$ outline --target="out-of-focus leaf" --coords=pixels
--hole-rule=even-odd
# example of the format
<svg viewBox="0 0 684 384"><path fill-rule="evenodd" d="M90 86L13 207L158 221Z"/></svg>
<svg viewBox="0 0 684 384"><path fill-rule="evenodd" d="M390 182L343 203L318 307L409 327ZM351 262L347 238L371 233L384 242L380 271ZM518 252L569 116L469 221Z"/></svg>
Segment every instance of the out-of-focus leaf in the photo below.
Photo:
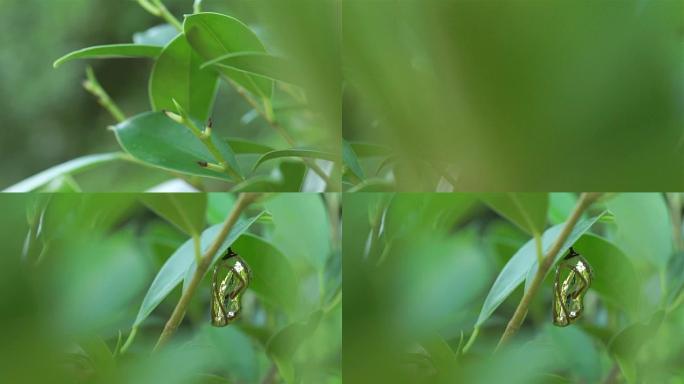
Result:
<svg viewBox="0 0 684 384"><path fill-rule="evenodd" d="M571 327L561 328L548 325L546 328L546 332L552 343L555 347L552 350L562 366L565 366L568 371L579 380L591 383L595 383L600 382L601 376L601 363L598 351L592 339L578 327Z"/></svg>
<svg viewBox="0 0 684 384"><path fill-rule="evenodd" d="M143 45L164 47L176 37L179 33L176 28L169 24L163 24L148 29L142 32L138 32L133 35L133 42L136 44Z"/></svg>
<svg viewBox="0 0 684 384"><path fill-rule="evenodd" d="M83 191L78 184L71 175L65 175L59 176L54 179L38 190L38 192L45 193L79 193Z"/></svg>
<svg viewBox="0 0 684 384"><path fill-rule="evenodd" d="M593 234L585 234L574 244L574 249L585 257L592 267L594 277L590 288L595 291L604 299L611 303L616 305L625 310L630 314L635 314L639 308L641 290L640 289L640 281L631 262L620 249L609 241Z"/></svg>
<svg viewBox="0 0 684 384"><path fill-rule="evenodd" d="M617 333L612 339L609 344L608 349L611 354L617 360L621 370L630 383L636 382L636 371L634 364L639 350L653 337L660 327L665 317L665 312L661 310L654 313L647 322L636 322L626 327Z"/></svg>
<svg viewBox="0 0 684 384"><path fill-rule="evenodd" d="M156 213L177 227L188 235L198 235L204 227L204 220L207 203L207 196L204 194L174 194L167 193L163 194L142 194L140 197L143 203Z"/></svg>
<svg viewBox="0 0 684 384"><path fill-rule="evenodd" d="M577 201L577 197L575 194L567 192L553 192L549 194L548 220L554 225L562 223L569 217Z"/></svg>
<svg viewBox="0 0 684 384"><path fill-rule="evenodd" d="M210 69L200 69L201 59L192 49L183 35L179 35L165 47L157 59L151 73L149 84L149 94L153 110L157 111L164 110L177 111L172 99L176 101L190 116L200 120L205 121L210 117L218 84L218 74Z"/></svg>
<svg viewBox="0 0 684 384"><path fill-rule="evenodd" d="M225 140L233 150L237 154L264 154L275 150L272 147L255 142L241 139L237 138L227 138Z"/></svg>
<svg viewBox="0 0 684 384"><path fill-rule="evenodd" d="M249 288L266 301L279 306L286 310L291 310L296 304L298 285L297 278L288 260L277 248L261 237L247 233L239 237L232 245L232 249L244 259L250 267L253 273L253 278L250 284Z"/></svg>
<svg viewBox="0 0 684 384"><path fill-rule="evenodd" d="M295 84L297 78L293 68L293 64L284 58L272 55L262 52L238 52L236 53L231 53L218 57L203 64L202 67L215 66L244 72L248 75L258 75L273 80L277 80Z"/></svg>
<svg viewBox="0 0 684 384"><path fill-rule="evenodd" d="M439 335L435 334L420 343L420 344L430 356L432 362L440 377L448 377L449 373L456 368L457 360L457 356L446 341Z"/></svg>
<svg viewBox="0 0 684 384"><path fill-rule="evenodd" d="M123 154L119 152L114 153L110 153L91 155L80 157L55 166L43 171L20 182L5 189L3 192L15 192L13 193L30 192L36 190L58 177L84 171L99 165L123 159Z"/></svg>
<svg viewBox="0 0 684 384"><path fill-rule="evenodd" d="M98 375L106 377L115 367L115 363L114 356L105 342L99 336L94 336L86 339L79 343L80 346L92 362L95 369Z"/></svg>
<svg viewBox="0 0 684 384"><path fill-rule="evenodd" d="M344 163L347 168L360 180L364 180L366 178L364 172L359 163L357 156L352 147L347 141L343 140L342 154Z"/></svg>
<svg viewBox="0 0 684 384"><path fill-rule="evenodd" d="M305 261L318 270L322 270L330 251L330 227L326 208L320 196L307 194L280 194L265 202L266 209L273 215L274 227L271 242L288 257L293 264Z"/></svg>
<svg viewBox="0 0 684 384"><path fill-rule="evenodd" d="M682 293L684 286L684 252L675 252L671 257L668 263L667 272L667 280L666 284L667 292L667 300L668 304L673 304Z"/></svg>
<svg viewBox="0 0 684 384"><path fill-rule="evenodd" d="M228 193L220 193L215 192L207 194L207 222L211 225L218 224L224 221L229 214L235 202L235 195Z"/></svg>
<svg viewBox="0 0 684 384"><path fill-rule="evenodd" d="M544 230L546 222L546 216L549 199L547 193L489 193L480 195L482 200L495 211L518 226L529 234L540 233Z"/></svg>
<svg viewBox="0 0 684 384"><path fill-rule="evenodd" d="M374 144L369 143L355 142L348 142L353 151L359 158L374 157L382 157L387 156L391 153L391 149L386 147Z"/></svg>
<svg viewBox="0 0 684 384"><path fill-rule="evenodd" d="M196 267L195 260L193 240L191 238L175 251L164 264L153 281L145 296L133 325L134 327L140 325L159 304L183 279L191 268L192 270L191 276ZM259 216L244 220L240 220L235 224L215 255L215 259L223 254L230 245L256 221ZM211 245L221 229L222 223L208 228L201 234L201 249L203 254Z"/></svg>
<svg viewBox="0 0 684 384"><path fill-rule="evenodd" d="M56 68L66 62L78 59L120 58L156 58L161 54L162 50L159 46L132 44L114 44L110 45L95 46L86 48L72 52L56 60L52 66Z"/></svg>
<svg viewBox="0 0 684 384"><path fill-rule="evenodd" d="M172 120L160 112L149 112L131 118L114 127L115 134L122 148L136 159L146 164L173 172L214 178L226 180L231 180L230 176L225 173L216 172L200 166L197 162L202 161L215 163L217 161L200 140L186 127ZM239 167L232 151L228 144L212 135L212 141L232 168L240 173Z"/></svg>
<svg viewBox="0 0 684 384"><path fill-rule="evenodd" d="M486 298L475 326L483 324L491 315L496 308L514 291L516 287L526 279L530 282L536 273L537 267L537 260L535 243L532 238L521 248L514 254L499 274ZM562 246L559 253L556 256L556 260L563 255L566 250L571 246L598 220L599 216L579 222L575 227ZM565 224L559 224L546 230L542 236L542 248L545 254L556 240L562 229Z"/></svg>
<svg viewBox="0 0 684 384"><path fill-rule="evenodd" d="M294 157L303 158L320 159L332 161L338 161L337 156L333 153L310 149L300 148L302 149L292 148L293 149L280 150L276 150L266 153L259 158L253 167L253 171L263 163L270 160L283 158Z"/></svg>
<svg viewBox="0 0 684 384"><path fill-rule="evenodd" d="M204 12L186 17L183 26L185 35L192 48L206 61L210 61L227 54L244 52L257 53L266 53L264 46L254 32L239 20L228 16L216 13ZM270 98L272 93L273 81L259 76L250 75L242 71L231 68L219 67L220 72L254 94L261 97Z"/></svg>
<svg viewBox="0 0 684 384"><path fill-rule="evenodd" d="M622 249L628 257L632 258L637 265L643 262L648 262L663 270L666 266L669 258L672 253L672 231L667 206L661 193L625 193L617 196L607 202L608 209L614 214L618 229L616 242Z"/></svg>
<svg viewBox="0 0 684 384"><path fill-rule="evenodd" d="M226 372L229 379L227 383L240 382L258 382L259 376L259 365L261 361L253 343L248 336L243 333L239 328L233 326L222 328L213 327L206 324L198 333L196 338L184 347L191 351L195 351L198 349L206 350L208 358L209 367L222 372Z"/></svg>
<svg viewBox="0 0 684 384"><path fill-rule="evenodd" d="M367 179L356 185L348 189L347 192L351 193L358 192L391 192L395 191L396 187L394 184L383 179L375 178L370 178L372 179Z"/></svg>
<svg viewBox="0 0 684 384"><path fill-rule="evenodd" d="M274 334L268 342L266 349L268 353L276 364L280 373L287 383L293 383L295 379L294 371L292 360L296 351L304 340L314 333L319 324L323 314L321 310L311 313L307 320L290 324Z"/></svg>

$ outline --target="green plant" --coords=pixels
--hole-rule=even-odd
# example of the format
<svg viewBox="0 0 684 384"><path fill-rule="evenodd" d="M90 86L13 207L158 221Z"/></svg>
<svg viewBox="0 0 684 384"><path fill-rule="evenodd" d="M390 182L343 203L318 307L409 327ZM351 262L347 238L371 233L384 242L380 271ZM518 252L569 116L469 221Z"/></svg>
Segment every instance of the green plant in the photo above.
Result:
<svg viewBox="0 0 684 384"><path fill-rule="evenodd" d="M128 117L101 85L90 67L83 85L114 118L117 124L110 127L123 151L115 153L88 155L51 168L11 187L6 191L73 190L78 188L71 175L111 162L126 161L167 171L172 176L181 178L197 189L230 189L234 191L334 191L340 188L334 172L340 162L337 149L319 137L302 137L302 133L321 127L323 118L308 106L311 95L300 84L301 76L293 59L268 53L266 46L253 30L236 18L215 12L202 12L202 1L194 3L194 14L186 15L182 22L172 15L161 0L137 0L142 8L168 23L135 35L133 43L94 46L69 53L54 62L55 67L76 59L139 58L153 61L148 87L151 111ZM254 114L265 121L276 135L273 141L260 142L222 136L211 117L214 108L231 108L215 98L220 82L232 87L252 108Z"/></svg>
<svg viewBox="0 0 684 384"><path fill-rule="evenodd" d="M639 193L555 193L409 194L368 193L347 195L344 202L345 328L343 351L345 379L355 382L436 383L466 382L470 383L641 382L679 382L684 375L679 362L684 354L682 341L684 312L681 193ZM572 247L594 271L589 290L583 293L583 315L564 328L553 325L554 269Z"/></svg>
<svg viewBox="0 0 684 384"><path fill-rule="evenodd" d="M17 256L2 261L1 281L23 289L3 290L0 299L4 306L0 328L6 343L1 348L4 382L83 382L252 383L341 382L339 352L341 345L341 263L339 249L339 197L334 194L145 194L6 194L0 197L0 206L6 214L1 219L13 239L3 243L2 250ZM211 273L207 273L229 247L237 251L252 271L252 282L242 294L242 313L226 327L212 327L210 319ZM24 245L15 234L26 230ZM19 368L31 364L30 371Z"/></svg>

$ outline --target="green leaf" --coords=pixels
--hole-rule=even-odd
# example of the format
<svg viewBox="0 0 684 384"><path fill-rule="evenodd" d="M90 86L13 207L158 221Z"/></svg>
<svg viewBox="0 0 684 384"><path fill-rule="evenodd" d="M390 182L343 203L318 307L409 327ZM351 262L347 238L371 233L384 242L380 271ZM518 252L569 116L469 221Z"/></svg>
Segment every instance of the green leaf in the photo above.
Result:
<svg viewBox="0 0 684 384"><path fill-rule="evenodd" d="M105 376L112 372L115 366L115 362L113 354L105 342L98 336L87 338L87 339L79 343L80 346L92 362L95 369L98 375Z"/></svg>
<svg viewBox="0 0 684 384"><path fill-rule="evenodd" d="M684 252L675 252L671 257L668 264L666 276L667 300L668 305L673 304L678 299L684 288Z"/></svg>
<svg viewBox="0 0 684 384"><path fill-rule="evenodd" d="M266 209L272 213L274 225L272 240L273 244L281 250L290 260L293 264L305 261L318 270L322 270L330 250L330 225L326 208L320 195L298 194L280 194L265 202Z"/></svg>
<svg viewBox="0 0 684 384"><path fill-rule="evenodd" d="M111 45L104 45L85 48L67 54L58 59L53 63L53 67L56 68L66 62L78 59L122 58L156 58L161 54L162 50L159 46L131 44L115 44Z"/></svg>
<svg viewBox="0 0 684 384"><path fill-rule="evenodd" d="M604 300L625 310L630 314L636 314L639 308L640 296L640 281L630 259L616 246L608 240L593 234L584 234L574 245L574 249L586 258L592 268L595 277L592 282L591 289L598 293Z"/></svg>
<svg viewBox="0 0 684 384"><path fill-rule="evenodd" d="M207 209L207 222L211 225L222 223L224 221L231 210L235 202L235 195L228 193L211 192L213 193L207 193L208 198Z"/></svg>
<svg viewBox="0 0 684 384"><path fill-rule="evenodd" d="M567 217L569 217L575 206L578 198L577 198L576 194L567 192L553 192L549 194L549 200L548 219L552 225L559 224L565 221Z"/></svg>
<svg viewBox="0 0 684 384"><path fill-rule="evenodd" d="M44 186L60 176L69 175L87 170L99 165L122 159L124 158L123 153L117 152L115 153L110 153L90 155L74 159L50 168L41 172L7 188L2 192L13 192L17 193L34 191Z"/></svg>
<svg viewBox="0 0 684 384"><path fill-rule="evenodd" d="M253 167L253 171L255 170L263 163L270 160L288 157L310 158L315 159L321 159L331 161L338 161L337 156L333 153L320 151L312 149L308 149L300 148L302 149L292 148L294 149L279 150L275 150L262 155L257 161Z"/></svg>
<svg viewBox="0 0 684 384"><path fill-rule="evenodd" d="M160 216L177 227L188 235L198 235L204 227L204 220L207 203L207 198L206 194L173 194L169 193L161 194L151 194L142 194L140 198L145 205Z"/></svg>
<svg viewBox="0 0 684 384"><path fill-rule="evenodd" d="M446 341L439 334L432 334L423 341L420 344L430 356L432 362L440 377L447 377L457 366L457 356Z"/></svg>
<svg viewBox="0 0 684 384"><path fill-rule="evenodd" d="M189 115L204 122L210 117L218 84L218 75L215 71L200 69L201 59L192 49L183 35L180 35L165 47L157 59L152 71L149 84L149 91L152 108L157 111L164 110L177 111L172 100L176 100Z"/></svg>
<svg viewBox="0 0 684 384"><path fill-rule="evenodd" d="M364 180L360 183L348 189L347 192L351 193L358 192L391 192L395 191L396 187L392 182L387 181L383 179L374 178Z"/></svg>
<svg viewBox="0 0 684 384"><path fill-rule="evenodd" d="M643 345L653 338L659 329L665 317L665 311L661 310L654 313L647 322L636 322L631 324L620 331L612 338L608 346L608 350L614 357L617 361L623 374L630 383L637 382L635 364L637 356Z"/></svg>
<svg viewBox="0 0 684 384"><path fill-rule="evenodd" d="M548 193L488 193L479 195L483 201L495 211L505 218L512 222L529 234L541 233L545 227L548 204Z"/></svg>
<svg viewBox="0 0 684 384"><path fill-rule="evenodd" d="M133 35L133 43L140 45L156 46L163 47L169 44L179 33L175 27L169 24L163 24L148 29L142 32L138 32Z"/></svg>
<svg viewBox="0 0 684 384"><path fill-rule="evenodd" d="M536 249L534 239L531 239L511 257L499 274L486 298L475 326L481 326L491 315L494 311L526 278L530 282L536 272L537 266L537 262ZM598 220L601 215L579 222L572 231L556 256L556 260L563 255L566 250L575 242ZM542 236L542 248L545 254L556 240L562 229L565 224L559 224L546 230Z"/></svg>
<svg viewBox="0 0 684 384"><path fill-rule="evenodd" d="M254 276L249 288L265 301L274 305L279 306L287 311L292 311L297 302L298 283L297 278L287 258L275 247L266 240L258 236L247 233L239 237L233 244L231 248L244 259L251 268Z"/></svg>
<svg viewBox="0 0 684 384"><path fill-rule="evenodd" d="M361 142L348 142L354 152L359 158L376 157L383 157L388 156L392 153L390 148L374 144Z"/></svg>
<svg viewBox="0 0 684 384"><path fill-rule="evenodd" d="M264 46L254 32L239 20L222 14L206 12L192 15L185 18L183 27L185 36L192 47L206 62L228 54L242 52L259 53L266 53ZM272 94L273 81L259 76L249 75L242 71L231 68L219 67L220 72L254 94L260 97L270 98Z"/></svg>
<svg viewBox="0 0 684 384"><path fill-rule="evenodd" d="M557 346L550 351L556 356L559 361L561 366L567 369L572 375L577 377L581 382L594 383L600 382L601 376L601 362L599 353L592 338L588 335L579 327L569 327L563 328L547 325L546 332L552 345Z"/></svg>
<svg viewBox="0 0 684 384"><path fill-rule="evenodd" d="M352 147L347 141L343 140L343 145L342 150L343 160L345 165L359 180L363 180L366 178L364 172L359 163L357 156Z"/></svg>
<svg viewBox="0 0 684 384"><path fill-rule="evenodd" d="M223 140L225 140L233 150L235 154L264 154L268 152L274 151L275 149L269 146L256 142L241 139L237 138L227 138Z"/></svg>
<svg viewBox="0 0 684 384"><path fill-rule="evenodd" d="M195 269L195 260L193 240L189 239L168 258L154 279L144 298L138 313L134 322L133 327L140 325L149 315L183 279L190 268ZM215 258L220 257L234 241L248 229L256 220L259 216L244 220L240 220L234 225L229 234L219 248ZM203 254L212 245L223 224L219 224L208 228L201 235L201 249Z"/></svg>
<svg viewBox="0 0 684 384"><path fill-rule="evenodd" d="M248 219L238 221L233 227L218 251L214 256L210 266L212 268L218 259L224 255L229 246L230 246L254 224L265 213L262 211L258 214ZM193 256L187 269L184 278L183 293L186 290L195 272L197 265ZM222 223L214 227L220 227Z"/></svg>
<svg viewBox="0 0 684 384"><path fill-rule="evenodd" d="M138 160L152 166L174 172L227 180L232 180L227 174L213 171L199 165L198 161L217 162L201 141L185 126L177 123L160 112L148 112L131 118L114 127L115 134L122 148ZM228 144L212 135L212 141L232 167L239 172L239 168L232 151Z"/></svg>
<svg viewBox="0 0 684 384"><path fill-rule="evenodd" d="M659 193L626 193L619 195L607 202L608 209L614 214L617 225L617 237L616 242L629 257L633 259L635 263L649 262L662 270L666 267L669 258L672 253L672 232L668 210L663 196Z"/></svg>
<svg viewBox="0 0 684 384"><path fill-rule="evenodd" d="M293 383L295 379L294 374L294 370L292 364L292 360L297 350L304 340L312 335L317 328L321 320L323 314L321 310L311 313L308 319L302 322L298 322L288 325L273 335L267 344L266 351L276 364L280 373L287 383Z"/></svg>
<svg viewBox="0 0 684 384"><path fill-rule="evenodd" d="M212 60L206 62L201 66L204 68L212 66L243 72L248 75L254 75L261 76L268 79L282 81L290 83L295 83L297 78L294 72L292 63L281 57L275 56L262 52L237 52L220 56Z"/></svg>

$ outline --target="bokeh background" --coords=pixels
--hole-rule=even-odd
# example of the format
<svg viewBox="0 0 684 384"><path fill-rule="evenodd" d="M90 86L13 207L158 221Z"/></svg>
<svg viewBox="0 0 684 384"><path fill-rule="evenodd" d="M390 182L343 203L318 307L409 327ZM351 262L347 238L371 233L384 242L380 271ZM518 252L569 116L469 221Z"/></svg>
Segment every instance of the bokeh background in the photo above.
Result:
<svg viewBox="0 0 684 384"><path fill-rule="evenodd" d="M145 60L94 60L74 62L52 69L54 60L71 51L94 45L132 42L133 34L161 24L162 20L147 13L134 0L2 0L0 18L0 111L0 188L4 188L49 167L86 154L114 151L119 148L112 133L105 128L115 122L81 86L87 64L92 65L100 82L129 117L148 110L147 84L152 62ZM298 145L339 148L341 124L340 109L339 24L334 3L304 0L292 2L238 0L234 1L204 0L203 9L227 14L239 18L256 31L271 53L301 58L301 72L306 74L302 84L309 94L309 111L320 117L315 125L300 116L301 106L283 106L282 118L287 120L291 135L298 139ZM248 139L281 148L287 146L271 127L253 113L251 107L229 86L222 83L214 110L215 131L221 135ZM77 180L85 191L141 191L169 177L166 173L128 164L113 164L85 174ZM176 17L192 13L193 0L165 0L165 4Z"/></svg>
<svg viewBox="0 0 684 384"><path fill-rule="evenodd" d="M584 316L568 327L560 328L552 325L553 269L531 302L525 322L509 344L494 351L523 294L523 283L501 298L502 302L474 331L490 289L516 253L534 250L534 242L523 220L512 220L511 210L495 210L490 203L507 199L510 194L468 194L364 193L344 195L344 235L343 239L344 311L343 375L346 382L363 383L613 383L641 382L682 383L684 376L680 362L684 357L684 311L681 194L631 193L605 195L582 215L582 220L600 217L574 244L574 249L585 257L594 270L593 284L584 298ZM567 220L578 198L574 193L531 194L515 194L523 202L538 201L540 209L529 212L531 217L539 216L544 231ZM529 269L530 263L514 263L507 276Z"/></svg>
<svg viewBox="0 0 684 384"><path fill-rule="evenodd" d="M630 0L612 1L574 0L524 1L411 0L379 1L348 0L343 2L343 64L345 81L343 130L346 141L382 144L394 155L393 165L382 170L377 176L396 183L396 188L403 191L435 191L444 171L454 183L449 190L485 191L680 190L684 185L684 87L683 34L684 3L680 0ZM367 162L366 176L375 176L379 162Z"/></svg>
<svg viewBox="0 0 684 384"><path fill-rule="evenodd" d="M241 217L247 219L267 210L232 246L251 265L253 280L243 297L242 316L223 329L210 326L211 271L203 280L192 299L183 322L165 347L154 354L152 349L181 295L180 283L140 325L131 343L122 350L145 295L163 264L190 237L151 208L151 201L169 202L167 194L119 194L1 194L0 205L3 214L0 220L0 318L0 383L256 383L275 384L284 382L282 373L289 369L303 383L341 384L341 267L339 239L339 199L337 195L300 194L273 195L252 205ZM221 224L234 206L236 197L229 194L188 194L172 197L189 206L206 208L200 216L205 226Z"/></svg>

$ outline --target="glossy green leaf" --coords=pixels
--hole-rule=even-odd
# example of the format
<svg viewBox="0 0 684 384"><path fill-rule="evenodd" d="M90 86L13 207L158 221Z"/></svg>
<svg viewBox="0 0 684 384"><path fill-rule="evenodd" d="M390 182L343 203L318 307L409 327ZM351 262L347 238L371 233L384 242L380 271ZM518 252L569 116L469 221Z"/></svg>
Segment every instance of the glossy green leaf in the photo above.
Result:
<svg viewBox="0 0 684 384"><path fill-rule="evenodd" d="M174 194L170 193L158 194L151 194L142 194L140 198L145 205L160 216L177 227L188 235L198 235L204 227L204 220L207 203L207 198L206 194Z"/></svg>
<svg viewBox="0 0 684 384"><path fill-rule="evenodd" d="M56 68L66 62L78 59L90 59L113 58L156 58L161 54L162 50L159 46L131 44L115 44L111 45L105 45L89 47L72 52L56 60L52 66Z"/></svg>
<svg viewBox="0 0 684 384"><path fill-rule="evenodd" d="M352 147L347 141L343 140L342 154L344 163L347 168L360 180L364 180L366 178L364 172L359 163L357 156Z"/></svg>
<svg viewBox="0 0 684 384"><path fill-rule="evenodd" d="M627 311L627 313L634 314L638 311L640 302L640 281L630 259L615 245L606 239L593 234L584 234L574 245L574 249L588 261L592 268L594 276L592 280L591 289L597 293L609 303Z"/></svg>
<svg viewBox="0 0 684 384"><path fill-rule="evenodd" d="M310 149L300 149L292 148L294 149L278 150L274 150L263 155L258 159L253 168L253 171L257 169L261 164L270 160L284 158L293 157L304 158L319 159L331 161L337 161L337 156L333 153Z"/></svg>
<svg viewBox="0 0 684 384"><path fill-rule="evenodd" d="M488 193L480 195L482 200L495 211L518 226L529 234L540 233L544 230L546 222L546 216L549 198L547 193Z"/></svg>
<svg viewBox="0 0 684 384"><path fill-rule="evenodd" d="M140 325L159 304L183 279L191 268L195 269L195 258L193 240L189 239L168 258L157 274L146 294L140 308L133 325L134 327ZM229 234L221 245L215 257L219 257L228 247L254 223L259 216L248 219L244 219L240 220L234 225ZM201 235L201 249L203 253L212 245L223 224L217 224L203 231Z"/></svg>
<svg viewBox="0 0 684 384"><path fill-rule="evenodd" d="M61 176L73 174L84 171L103 164L123 159L125 154L118 152L116 153L110 153L91 155L80 157L55 166L43 171L20 182L5 189L3 192L30 192L38 189L44 186L53 180Z"/></svg>
<svg viewBox="0 0 684 384"><path fill-rule="evenodd" d="M264 46L254 32L243 23L235 18L216 13L205 12L186 17L183 27L185 36L192 47L206 62L228 54L244 52L257 53L266 53ZM220 72L252 93L260 97L270 98L272 93L273 81L259 76L249 75L242 71L230 68L218 67Z"/></svg>
<svg viewBox="0 0 684 384"><path fill-rule="evenodd" d="M114 127L114 131L120 144L124 150L141 162L170 171L193 175L209 177L226 180L231 180L227 174L213 171L199 165L198 161L217 162L201 141L186 127L173 121L161 112L148 112L129 119ZM239 170L234 154L228 144L212 135L212 139L215 145L234 169Z"/></svg>
<svg viewBox="0 0 684 384"><path fill-rule="evenodd" d="M164 47L167 45L179 34L178 30L170 24L163 24L148 29L144 31L135 33L133 36L133 40L134 44L143 45Z"/></svg>
<svg viewBox="0 0 684 384"><path fill-rule="evenodd" d="M320 195L298 194L280 194L265 202L266 209L273 215L274 228L272 236L272 243L285 254L293 264L305 261L318 270L322 270L330 250L330 226L326 208Z"/></svg>
<svg viewBox="0 0 684 384"><path fill-rule="evenodd" d="M265 301L289 311L293 309L297 302L298 285L297 278L287 258L275 247L266 240L258 236L247 233L239 237L232 245L232 249L244 259L250 267L253 273L253 277L249 288Z"/></svg>
<svg viewBox="0 0 684 384"><path fill-rule="evenodd" d="M237 52L220 56L203 64L204 68L212 66L244 72L247 75L255 75L264 77L270 79L292 83L296 83L296 76L292 67L292 63L281 57L275 56L262 52Z"/></svg>
<svg viewBox="0 0 684 384"><path fill-rule="evenodd" d="M500 304L527 278L529 282L536 272L537 264L536 248L534 239L531 239L511 257L499 274L486 298L475 326L483 324ZM568 237L561 248L561 250L556 256L556 260L563 255L566 250L575 242L599 219L600 215L590 219L579 222ZM555 241L562 230L564 224L559 224L546 230L542 236L542 248L545 254Z"/></svg>
<svg viewBox="0 0 684 384"><path fill-rule="evenodd" d="M629 257L633 259L635 263L649 262L661 269L665 268L672 251L672 232L668 210L663 195L659 193L624 193L617 196L607 202L608 209L614 214L618 230L616 242Z"/></svg>
<svg viewBox="0 0 684 384"><path fill-rule="evenodd" d="M256 222L257 222L264 213L263 211L258 214L248 219L239 220L233 227L226 239L222 244L218 252L214 255L211 265L210 263L211 268L225 253L228 248ZM194 256L193 256L187 269L184 278L183 291L185 291L197 267ZM221 224L214 226L220 228ZM185 256L187 259L189 256Z"/></svg>
<svg viewBox="0 0 684 384"><path fill-rule="evenodd" d="M273 335L267 344L266 350L276 364L280 373L287 383L293 383L295 378L292 363L293 356L304 340L312 335L317 328L323 316L323 311L316 311L309 316L305 321L293 323L285 327Z"/></svg>
<svg viewBox="0 0 684 384"><path fill-rule="evenodd" d="M201 59L192 49L183 35L179 35L167 45L157 59L152 71L149 84L149 91L152 108L157 111L161 110L178 111L172 100L176 101L191 117L204 121L210 117L218 84L218 74L210 69L200 69Z"/></svg>

